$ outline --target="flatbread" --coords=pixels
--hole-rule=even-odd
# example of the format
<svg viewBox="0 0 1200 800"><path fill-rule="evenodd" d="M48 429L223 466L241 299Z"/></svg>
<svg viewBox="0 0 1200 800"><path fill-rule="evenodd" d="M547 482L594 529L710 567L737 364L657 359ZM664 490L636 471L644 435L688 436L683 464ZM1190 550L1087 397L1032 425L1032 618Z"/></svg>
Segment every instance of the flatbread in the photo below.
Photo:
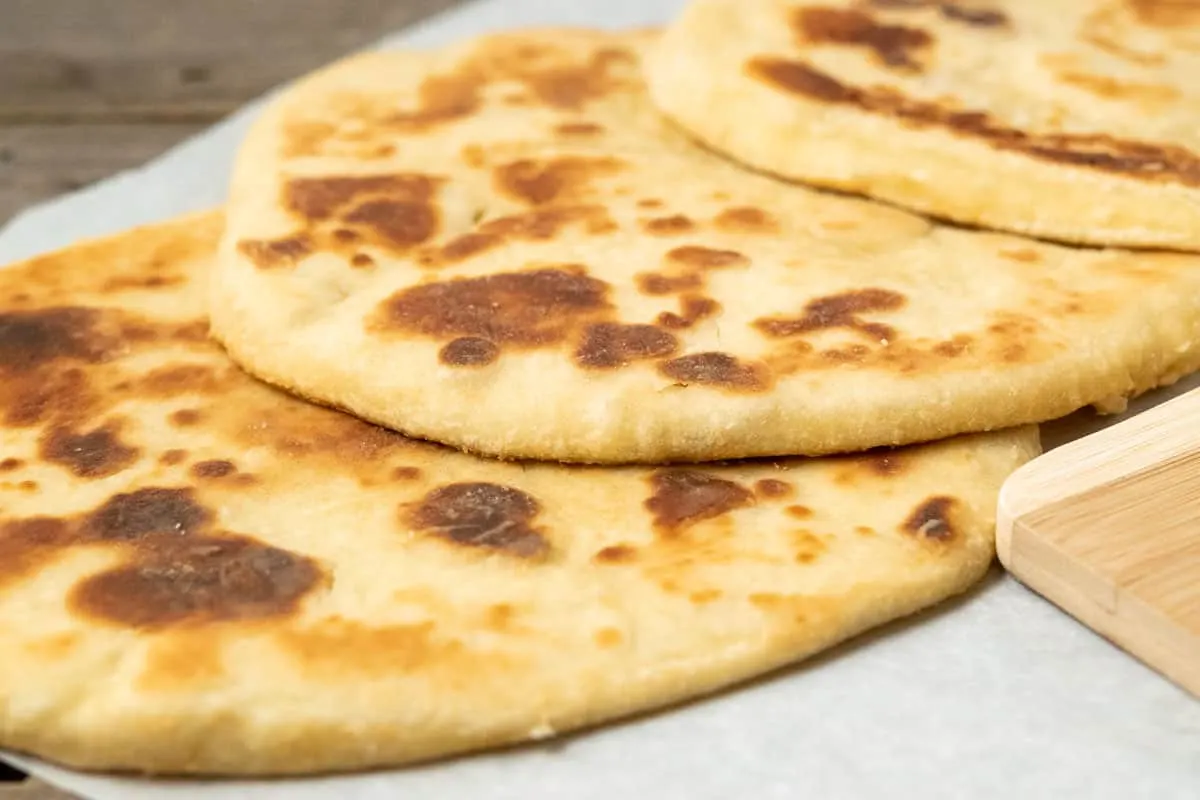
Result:
<svg viewBox="0 0 1200 800"><path fill-rule="evenodd" d="M651 35L553 31L491 36L445 50L369 54L352 58L299 83L263 114L243 145L232 181L232 206L213 292L213 330L240 364L269 382L405 433L486 454L579 462L660 462L855 451L1040 421L1150 388L1200 365L1200 261L1193 257L1082 251L1011 237L952 229L875 203L823 194L750 173L694 146L662 120L647 99L637 66Z"/></svg>
<svg viewBox="0 0 1200 800"><path fill-rule="evenodd" d="M993 511L1002 479L1037 452L1037 432L1025 429L858 457L667 468L597 468L488 461L411 439L291 397L245 376L205 335L205 281L214 257L221 219L214 213L83 245L0 273L0 745L81 767L249 775L363 768L536 739L706 693L810 655L856 633L937 602L979 580L993 557Z"/></svg>
<svg viewBox="0 0 1200 800"><path fill-rule="evenodd" d="M832 0L805 4L786 0L694 0L668 30L647 71L655 102L669 115L710 146L756 167L822 186L858 192L955 221L1071 242L1199 250L1200 242L1200 1L1184 0Z"/></svg>

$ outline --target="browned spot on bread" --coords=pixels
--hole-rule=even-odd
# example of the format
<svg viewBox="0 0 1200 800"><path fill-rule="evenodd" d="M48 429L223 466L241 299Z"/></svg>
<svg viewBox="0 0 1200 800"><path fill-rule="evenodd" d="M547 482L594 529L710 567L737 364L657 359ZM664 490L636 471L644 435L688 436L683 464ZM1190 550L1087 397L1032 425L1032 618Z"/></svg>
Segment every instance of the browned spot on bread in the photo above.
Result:
<svg viewBox="0 0 1200 800"><path fill-rule="evenodd" d="M599 563L608 564L613 564L628 563L636 559L637 553L637 549L629 545L620 544L603 547L593 555L592 560Z"/></svg>
<svg viewBox="0 0 1200 800"><path fill-rule="evenodd" d="M604 127L596 123L590 122L568 122L558 124L555 128L555 133L566 136L594 136L604 133Z"/></svg>
<svg viewBox="0 0 1200 800"><path fill-rule="evenodd" d="M159 627L185 621L202 622L289 613L297 599L316 584L321 572L307 560L241 537L208 535L215 516L186 488L147 487L132 492L116 494L98 508L72 519L44 517L9 521L0 526L0 583L24 576L68 546L105 543L126 555L122 564L83 581L72 590L68 603L79 615L137 627Z"/></svg>
<svg viewBox="0 0 1200 800"><path fill-rule="evenodd" d="M998 312L994 315L995 321L989 324L987 328L988 332L1004 337L1014 337L1036 333L1039 328L1039 323L1029 315L1012 312Z"/></svg>
<svg viewBox="0 0 1200 800"><path fill-rule="evenodd" d="M160 629L184 623L197 624L292 615L303 597L319 584L323 575L317 565L308 558L241 537L184 537L163 547L150 550L134 562L92 576L72 589L69 601L75 611L85 616L140 629Z"/></svg>
<svg viewBox="0 0 1200 800"><path fill-rule="evenodd" d="M110 322L117 332L114 339L120 342L124 351L131 345L160 345L165 342L204 345L208 343L209 326L206 318L198 318L184 322L153 322L121 315L117 312L108 312L113 318Z"/></svg>
<svg viewBox="0 0 1200 800"><path fill-rule="evenodd" d="M684 384L697 384L747 392L764 391L769 385L769 374L765 366L755 363L746 363L727 353L715 352L705 352L679 357L659 364L659 371L667 377Z"/></svg>
<svg viewBox="0 0 1200 800"><path fill-rule="evenodd" d="M24 466L24 462L20 459L12 457L7 457L0 461L0 472L10 472L19 469Z"/></svg>
<svg viewBox="0 0 1200 800"><path fill-rule="evenodd" d="M1000 351L1000 355L1002 360L1008 363L1016 363L1025 360L1028 354L1028 350L1027 346L1021 343L1012 343L1003 346Z"/></svg>
<svg viewBox="0 0 1200 800"><path fill-rule="evenodd" d="M461 151L461 156L464 163L469 167L475 169L479 169L485 166L488 162L488 156L487 152L482 146L471 144L463 147Z"/></svg>
<svg viewBox="0 0 1200 800"><path fill-rule="evenodd" d="M798 563L811 564L820 558L828 549L824 541L812 532L807 530L797 530L790 533L794 549L793 558Z"/></svg>
<svg viewBox="0 0 1200 800"><path fill-rule="evenodd" d="M610 175L624 168L626 163L611 157L563 156L544 160L522 159L496 167L493 172L495 187L503 193L522 202L535 206L567 200L578 200L583 196L593 180Z"/></svg>
<svg viewBox="0 0 1200 800"><path fill-rule="evenodd" d="M426 76L419 89L419 106L411 111L393 112L383 118L388 127L402 133L426 133L432 129L468 117L480 107L479 92L483 84L482 77L477 70L467 68L454 73Z"/></svg>
<svg viewBox="0 0 1200 800"><path fill-rule="evenodd" d="M325 248L338 249L366 240L380 247L404 252L434 237L439 225L438 214L433 202L434 193L443 181L417 172L367 176L344 176L292 179L284 187L284 205L312 229L307 240L313 250Z"/></svg>
<svg viewBox="0 0 1200 800"><path fill-rule="evenodd" d="M1102 98L1126 101L1138 101L1150 104L1168 102L1179 98L1179 91L1174 87L1169 85L1118 80L1112 77L1069 70L1057 72L1057 78L1064 83L1083 90Z"/></svg>
<svg viewBox="0 0 1200 800"><path fill-rule="evenodd" d="M186 450L182 449L168 449L159 456L159 463L165 466L173 466L181 463L187 458L188 454Z"/></svg>
<svg viewBox="0 0 1200 800"><path fill-rule="evenodd" d="M889 116L913 127L941 128L953 133L980 140L997 149L1019 153L1050 163L1092 169L1148 181L1200 186L1200 157L1182 146L1121 139L1105 134L1035 133L1019 130L993 120L983 111L951 109L933 102L910 98L888 87L864 88L846 84L802 61L762 57L752 59L746 66L752 76L778 89L824 103L849 106L882 116Z"/></svg>
<svg viewBox="0 0 1200 800"><path fill-rule="evenodd" d="M879 477L893 477L902 473L906 466L906 462L902 455L891 452L878 452L865 454L854 459L855 463L868 472Z"/></svg>
<svg viewBox="0 0 1200 800"><path fill-rule="evenodd" d="M771 233L778 230L778 222L774 217L762 209L751 206L730 207L723 211L714 218L714 225L720 230L736 233Z"/></svg>
<svg viewBox="0 0 1200 800"><path fill-rule="evenodd" d="M127 469L135 463L141 452L138 448L126 445L120 439L121 424L119 420L111 420L100 427L84 432L65 426L54 426L45 431L39 440L39 451L42 458L49 462L65 467L78 477L91 479L107 477Z"/></svg>
<svg viewBox="0 0 1200 800"><path fill-rule="evenodd" d="M70 421L84 417L97 404L97 396L83 370L75 367L55 369L51 364L42 368L6 377L0 368L0 407L3 411L4 423L14 427L30 426L52 417Z"/></svg>
<svg viewBox="0 0 1200 800"><path fill-rule="evenodd" d="M762 592L755 592L748 595L747 599L754 606L765 609L772 609L777 608L784 603L786 598L782 595L776 593Z"/></svg>
<svg viewBox="0 0 1200 800"><path fill-rule="evenodd" d="M723 596L722 590L714 589L703 589L705 590L695 591L689 595L689 599L693 604L700 605L711 603L719 599Z"/></svg>
<svg viewBox="0 0 1200 800"><path fill-rule="evenodd" d="M665 255L669 261L683 266L701 270L730 268L749 266L749 258L738 252L729 250L722 250L699 246L690 245L674 248Z"/></svg>
<svg viewBox="0 0 1200 800"><path fill-rule="evenodd" d="M860 345L852 345L847 347L830 349L821 352L820 356L824 359L834 363L842 363L861 362L869 355L870 351L866 346Z"/></svg>
<svg viewBox="0 0 1200 800"><path fill-rule="evenodd" d="M723 515L739 508L751 505L754 501L754 495L739 484L705 472L683 469L657 471L649 478L653 493L643 504L654 516L654 526L661 534L674 535L697 523Z"/></svg>
<svg viewBox="0 0 1200 800"><path fill-rule="evenodd" d="M413 202L402 200L380 199L367 201L357 206L343 217L344 222L365 225L372 229L388 244L399 249L407 249L423 243L432 237L437 230L438 219L436 210L426 202Z"/></svg>
<svg viewBox="0 0 1200 800"><path fill-rule="evenodd" d="M901 526L902 531L925 539L939 541L949 541L957 535L951 519L951 515L957 503L953 498L944 496L934 496L921 503L910 515Z"/></svg>
<svg viewBox="0 0 1200 800"><path fill-rule="evenodd" d="M1171 29L1182 27L1200 26L1200 4L1193 0L1126 0L1138 20L1146 25Z"/></svg>
<svg viewBox="0 0 1200 800"><path fill-rule="evenodd" d="M229 387L230 378L234 376L232 372L219 373L214 366L208 364L187 363L157 367L137 380L137 387L140 393L153 397L171 397L189 394L209 395L221 392Z"/></svg>
<svg viewBox="0 0 1200 800"><path fill-rule="evenodd" d="M1007 249L999 251L999 255L1005 258L1016 261L1026 263L1037 263L1041 261L1041 255L1036 251L1029 248L1020 248L1016 249Z"/></svg>
<svg viewBox="0 0 1200 800"><path fill-rule="evenodd" d="M869 49L884 65L911 71L919 70L921 66L917 56L932 44L933 38L926 30L882 23L862 10L827 7L806 7L795 10L793 24L797 33L806 43L821 45L837 45Z"/></svg>
<svg viewBox="0 0 1200 800"><path fill-rule="evenodd" d="M654 218L642 221L642 227L648 233L660 235L677 235L689 232L695 228L695 223L686 215L676 215Z"/></svg>
<svg viewBox="0 0 1200 800"><path fill-rule="evenodd" d="M672 334L652 325L609 323L594 323L586 328L581 342L575 352L575 362L586 369L608 369L625 366L634 361L669 356L678 350L678 342Z"/></svg>
<svg viewBox="0 0 1200 800"><path fill-rule="evenodd" d="M943 16L949 20L961 22L974 27L989 28L1005 26L1009 21L1006 15L1001 11L994 9L974 8L947 2L939 3L939 8Z"/></svg>
<svg viewBox="0 0 1200 800"><path fill-rule="evenodd" d="M200 318L174 325L166 324L159 326L163 337L178 342L207 345L209 341L210 326L207 318Z"/></svg>
<svg viewBox="0 0 1200 800"><path fill-rule="evenodd" d="M635 276L638 287L643 293L651 295L665 295L687 290L700 288L705 284L702 276L696 273L685 273L681 275L669 276L656 273L641 273Z"/></svg>
<svg viewBox="0 0 1200 800"><path fill-rule="evenodd" d="M439 351L439 361L449 366L468 367L474 367L485 366L496 361L500 353L498 346L492 341L479 337L461 337L453 340L442 347Z"/></svg>
<svg viewBox="0 0 1200 800"><path fill-rule="evenodd" d="M864 454L839 458L831 463L835 465L834 482L843 485L857 485L862 479L875 480L895 477L904 471L906 463L903 457L891 451L869 451Z"/></svg>
<svg viewBox="0 0 1200 800"><path fill-rule="evenodd" d="M421 262L428 266L437 266L464 261L503 244L504 240L500 235L486 233L474 232L458 236L448 241L434 254L428 254L421 257Z"/></svg>
<svg viewBox="0 0 1200 800"><path fill-rule="evenodd" d="M482 234L496 238L495 245L506 239L542 241L552 239L571 226L582 226L587 233L594 235L612 232L616 226L604 207L595 205L535 208L524 213L495 218L484 223L479 229Z"/></svg>
<svg viewBox="0 0 1200 800"><path fill-rule="evenodd" d="M292 266L313 252L312 241L306 236L300 234L274 240L242 240L237 243L237 250L259 269L272 269Z"/></svg>
<svg viewBox="0 0 1200 800"><path fill-rule="evenodd" d="M964 334L959 334L949 340L943 341L933 345L932 352L946 358L954 358L965 354L969 352L971 348L973 340L971 336Z"/></svg>
<svg viewBox="0 0 1200 800"><path fill-rule="evenodd" d="M643 294L660 295L699 289L705 287L706 279L703 274L709 270L749 266L749 259L736 251L715 249L702 246L690 245L673 248L666 253L664 259L667 265L667 273L639 273L634 278ZM667 327L686 327L700 319L715 313L720 307L712 301L694 295L691 300L684 298L683 316L672 314L660 318Z"/></svg>
<svg viewBox="0 0 1200 800"><path fill-rule="evenodd" d="M100 312L94 309L78 307L57 307L30 311L12 311L0 313L0 371L10 374L28 372L46 365L67 361L86 363L97 363L107 358L117 342L99 330Z"/></svg>
<svg viewBox="0 0 1200 800"><path fill-rule="evenodd" d="M790 496L794 493L794 488L789 482L777 479L761 479L754 484L754 491L757 496L768 499L778 499Z"/></svg>
<svg viewBox="0 0 1200 800"><path fill-rule="evenodd" d="M393 468L390 475L394 480L406 481L417 480L423 475L422 471L416 467L402 465Z"/></svg>
<svg viewBox="0 0 1200 800"><path fill-rule="evenodd" d="M623 640L623 636L618 629L611 627L607 627L596 630L593 636L595 642L599 647L607 649L620 645Z"/></svg>
<svg viewBox="0 0 1200 800"><path fill-rule="evenodd" d="M563 267L452 280L418 285L395 294L383 303L370 324L373 330L408 332L439 339L474 337L487 340L500 347L539 347L563 341L575 327L585 323L589 316L610 310L607 283L588 276L580 267Z"/></svg>
<svg viewBox="0 0 1200 800"><path fill-rule="evenodd" d="M373 267L376 265L375 260L368 254L362 252L353 254L350 260L350 263L352 267L363 269Z"/></svg>
<svg viewBox="0 0 1200 800"><path fill-rule="evenodd" d="M308 220L319 221L329 220L358 200L366 198L393 198L415 203L424 204L430 200L437 185L434 179L426 175L405 173L367 176L346 176L292 179L285 186L285 206L295 213Z"/></svg>
<svg viewBox="0 0 1200 800"><path fill-rule="evenodd" d="M603 48L593 53L584 61L579 61L576 55L562 49L523 44L517 46L510 51L493 57L492 66L498 68L497 77L520 81L544 105L563 110L578 110L590 101L605 97L620 81L619 72L636 64L636 58L630 51L620 48Z"/></svg>
<svg viewBox="0 0 1200 800"><path fill-rule="evenodd" d="M845 328L858 331L876 340L893 340L897 334L891 326L880 323L862 321L858 316L863 313L893 311L903 307L906 301L904 296L891 290L875 288L865 288L814 299L806 304L802 315L797 318L763 318L755 321L755 327L772 337L789 337L831 328Z"/></svg>
<svg viewBox="0 0 1200 800"><path fill-rule="evenodd" d="M916 10L928 8L935 9L947 20L981 28L1001 27L1010 24L1007 16L1000 10L960 5L952 2L939 2L935 0L869 0L869 5L885 10Z"/></svg>
<svg viewBox="0 0 1200 800"><path fill-rule="evenodd" d="M637 201L637 208L649 210L658 209L664 207L664 204L662 200L655 198L644 198Z"/></svg>
<svg viewBox="0 0 1200 800"><path fill-rule="evenodd" d="M517 627L513 624L518 613L516 608L508 603L497 603L489 606L484 615L485 625L493 631L503 633L511 632Z"/></svg>
<svg viewBox="0 0 1200 800"><path fill-rule="evenodd" d="M177 427L190 427L199 424L203 418L202 412L196 409L182 409L171 413L168 417L168 421L173 425Z"/></svg>
<svg viewBox="0 0 1200 800"><path fill-rule="evenodd" d="M192 490L187 488L147 487L132 492L116 494L82 521L82 531L90 538L102 540L136 540L157 536L184 536L202 532L213 520L212 512L197 501Z"/></svg>
<svg viewBox="0 0 1200 800"><path fill-rule="evenodd" d="M102 291L106 293L143 290L153 290L176 287L185 282L185 278L181 275L167 274L154 274L156 275L134 276L127 275L115 276L105 280Z"/></svg>
<svg viewBox="0 0 1200 800"><path fill-rule="evenodd" d="M855 533L861 536L869 538L877 535L877 532L872 528L868 526L855 526Z"/></svg>
<svg viewBox="0 0 1200 800"><path fill-rule="evenodd" d="M522 558L541 558L549 553L550 545L539 528L531 525L541 511L541 505L528 494L512 487L483 482L452 483L431 491L420 504L406 514L408 522L415 528L456 544L498 552Z"/></svg>
<svg viewBox="0 0 1200 800"><path fill-rule="evenodd" d="M721 309L720 303L710 298L697 295L688 294L680 297L681 313L667 312L660 313L656 320L657 324L663 327L676 330L690 328L700 321L716 315Z"/></svg>
<svg viewBox="0 0 1200 800"><path fill-rule="evenodd" d="M48 517L37 517L28 519L8 520L0 523L0 589L33 573L43 564L50 560L58 549L71 542L71 528L64 520Z"/></svg>
<svg viewBox="0 0 1200 800"><path fill-rule="evenodd" d="M193 476L199 479L217 479L226 477L238 471L237 467L232 461L221 459L199 461L193 465L190 471Z"/></svg>
<svg viewBox="0 0 1200 800"><path fill-rule="evenodd" d="M814 512L806 506L797 504L788 506L785 510L789 515L797 519L807 519L812 517Z"/></svg>
<svg viewBox="0 0 1200 800"><path fill-rule="evenodd" d="M318 154L321 150L322 146L336 134L337 128L333 124L311 120L291 120L286 122L282 132L283 141L281 151L285 157L292 158Z"/></svg>

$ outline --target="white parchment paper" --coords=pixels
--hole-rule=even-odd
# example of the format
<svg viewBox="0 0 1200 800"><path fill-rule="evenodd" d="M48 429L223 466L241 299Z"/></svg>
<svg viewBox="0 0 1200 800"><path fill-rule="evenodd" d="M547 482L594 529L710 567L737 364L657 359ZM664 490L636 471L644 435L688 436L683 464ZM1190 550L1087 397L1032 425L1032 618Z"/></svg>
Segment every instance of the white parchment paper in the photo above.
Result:
<svg viewBox="0 0 1200 800"><path fill-rule="evenodd" d="M1143 798L1193 800L1200 798L1200 703L997 570L977 592L930 614L886 628L800 666L714 698L555 742L410 769L334 778L253 782L156 781L83 775L14 756L11 761L39 777L92 800L383 800L392 798L498 800L672 800L893 797L948 798ZM220 204L233 151L260 104L255 104L150 164L20 215L0 233L0 262L7 262L98 235ZM620 27L665 22L684 0L484 0L385 40L383 45L434 44L490 29L549 23ZM1082 415L1044 429L1047 447L1105 423ZM1197 379L1138 403L1139 408L1200 383Z"/></svg>

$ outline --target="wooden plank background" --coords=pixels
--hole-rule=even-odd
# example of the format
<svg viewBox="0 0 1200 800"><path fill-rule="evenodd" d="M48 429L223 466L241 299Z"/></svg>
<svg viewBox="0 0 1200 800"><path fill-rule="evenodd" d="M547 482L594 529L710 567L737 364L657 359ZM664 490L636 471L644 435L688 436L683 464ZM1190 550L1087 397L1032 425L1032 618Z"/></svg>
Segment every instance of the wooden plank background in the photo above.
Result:
<svg viewBox="0 0 1200 800"><path fill-rule="evenodd" d="M190 3L155 0L0 0L0 225L24 207L146 161L191 134L206 127L264 91L435 12L460 4L463 0L206 0Z"/></svg>
<svg viewBox="0 0 1200 800"><path fill-rule="evenodd" d="M461 4L465 0L204 0L192 4L159 0L0 0L0 226L22 208L142 163L225 116L263 92L431 14ZM0 800L68 800L72 796L0 766Z"/></svg>

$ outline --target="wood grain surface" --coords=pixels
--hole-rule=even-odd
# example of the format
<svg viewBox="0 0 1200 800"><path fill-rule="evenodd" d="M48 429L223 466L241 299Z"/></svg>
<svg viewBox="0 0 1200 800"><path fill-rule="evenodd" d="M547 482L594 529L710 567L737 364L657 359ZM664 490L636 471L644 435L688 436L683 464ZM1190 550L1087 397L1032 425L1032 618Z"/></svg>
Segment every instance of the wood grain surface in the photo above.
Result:
<svg viewBox="0 0 1200 800"><path fill-rule="evenodd" d="M1056 448L1018 470L1005 482L998 506L996 546L1000 561L1015 577L1099 633L1200 698L1200 508L1196 501L1200 494L1200 389L1196 389L1097 433Z"/></svg>
<svg viewBox="0 0 1200 800"><path fill-rule="evenodd" d="M161 0L0 0L0 226L23 208L138 165L215 122L267 90L430 15L463 4L465 0L210 0L194 3L168 3ZM74 796L0 766L0 800L70 800Z"/></svg>
<svg viewBox="0 0 1200 800"><path fill-rule="evenodd" d="M462 4L463 0L210 0L196 3L165 3L160 0L0 0L0 225L24 207L145 162L191 134L205 128L263 92L431 14Z"/></svg>

